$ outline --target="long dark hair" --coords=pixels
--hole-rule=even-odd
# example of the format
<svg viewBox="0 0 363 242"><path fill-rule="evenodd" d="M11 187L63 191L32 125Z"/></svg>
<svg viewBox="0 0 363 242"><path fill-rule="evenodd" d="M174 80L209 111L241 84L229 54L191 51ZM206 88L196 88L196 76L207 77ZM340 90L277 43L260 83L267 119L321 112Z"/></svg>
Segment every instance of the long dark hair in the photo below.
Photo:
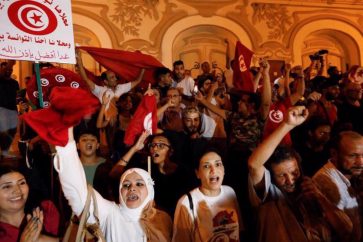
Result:
<svg viewBox="0 0 363 242"><path fill-rule="evenodd" d="M11 164L10 162L5 162L1 160L0 163L0 178L5 175L11 173L16 172L22 174L27 182L29 188L29 192L27 200L24 209L25 213L31 213L34 207L35 208L40 205L40 200L35 195L31 197L31 191L30 193L31 188L29 182L30 179L29 172L25 166L19 165L19 162L15 161L14 160Z"/></svg>

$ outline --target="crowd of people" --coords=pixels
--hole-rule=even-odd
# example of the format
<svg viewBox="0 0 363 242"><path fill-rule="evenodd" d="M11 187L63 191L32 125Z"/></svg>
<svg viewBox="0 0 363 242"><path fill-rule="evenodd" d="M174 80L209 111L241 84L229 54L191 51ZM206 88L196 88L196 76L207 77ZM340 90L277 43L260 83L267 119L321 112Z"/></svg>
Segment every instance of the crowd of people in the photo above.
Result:
<svg viewBox="0 0 363 242"><path fill-rule="evenodd" d="M111 70L107 70L99 77L104 85L97 85L89 77L83 66L81 52L77 49L77 68L81 77L100 102L100 108L95 114L85 116L78 125L69 128L67 146L53 146L46 142L26 123L17 116L33 110L26 97L19 98L19 85L11 76L13 62L2 62L0 72L0 145L2 154L0 165L0 242L31 241L57 241L62 238L72 213L80 217L86 204L88 189L86 184L91 184L95 191L97 203L93 203L91 210L98 208L97 218L91 212L88 223L98 222L106 241L281 241L286 242L327 241L362 242L363 162L363 138L362 67L354 66L344 74L331 65L324 77L324 54L312 60L308 68L286 64L281 67L281 77L271 81L270 65L267 59L260 59L259 66L249 68L255 93L234 89L232 65L227 54L225 70L207 62L201 63L201 74L194 80L185 69L183 61L175 60L172 71L162 66L155 70L155 82L145 93L137 87L143 80L145 70L141 68L137 78L120 84L117 75ZM143 131L131 146L124 143L125 133L134 116L135 111L144 95L155 97L157 105L157 133ZM18 142L20 158L8 152L17 130L20 138Z"/></svg>

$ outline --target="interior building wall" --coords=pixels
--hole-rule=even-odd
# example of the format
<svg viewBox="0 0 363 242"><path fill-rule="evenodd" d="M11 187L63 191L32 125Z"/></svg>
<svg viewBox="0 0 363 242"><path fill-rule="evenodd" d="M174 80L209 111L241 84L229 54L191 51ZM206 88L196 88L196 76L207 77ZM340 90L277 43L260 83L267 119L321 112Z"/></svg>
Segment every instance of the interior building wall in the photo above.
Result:
<svg viewBox="0 0 363 242"><path fill-rule="evenodd" d="M296 65L308 66L309 62L308 56L322 48L328 49L329 53L326 58L327 65L337 65L342 71L354 64L362 65L363 53L363 0L287 0L283 1L273 0L103 0L72 0L73 19L75 39L76 44L133 51L138 50L156 57L167 67L172 67L172 62L178 59L183 59L188 69L192 69L195 63L203 61L216 62L219 67L224 68L225 62L224 58L226 51L225 38L231 42L231 50L229 54L233 55L235 42L239 40L256 54L251 64L256 64L259 57L266 57L279 63L286 62ZM14 73L20 81L26 76L31 74L31 64L27 62L17 64ZM96 73L103 71L101 67L90 58L86 56L84 61L87 68ZM197 75L199 70L193 70L193 75ZM68 68L75 68L68 65L62 65Z"/></svg>

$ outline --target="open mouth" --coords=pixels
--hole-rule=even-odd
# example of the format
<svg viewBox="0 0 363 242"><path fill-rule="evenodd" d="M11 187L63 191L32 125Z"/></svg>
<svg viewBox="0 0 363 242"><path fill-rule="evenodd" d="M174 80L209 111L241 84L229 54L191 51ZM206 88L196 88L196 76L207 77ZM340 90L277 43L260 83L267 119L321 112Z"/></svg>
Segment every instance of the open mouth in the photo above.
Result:
<svg viewBox="0 0 363 242"><path fill-rule="evenodd" d="M218 176L211 176L209 179L210 183L214 184L212 183L218 183L220 179Z"/></svg>
<svg viewBox="0 0 363 242"><path fill-rule="evenodd" d="M87 144L86 146L86 150L87 149L91 150L93 148L92 145L93 144Z"/></svg>
<svg viewBox="0 0 363 242"><path fill-rule="evenodd" d="M152 157L156 158L160 156L158 153L154 153L153 155L152 153Z"/></svg>
<svg viewBox="0 0 363 242"><path fill-rule="evenodd" d="M138 200L139 197L135 194L131 194L127 196L127 201L134 201Z"/></svg>

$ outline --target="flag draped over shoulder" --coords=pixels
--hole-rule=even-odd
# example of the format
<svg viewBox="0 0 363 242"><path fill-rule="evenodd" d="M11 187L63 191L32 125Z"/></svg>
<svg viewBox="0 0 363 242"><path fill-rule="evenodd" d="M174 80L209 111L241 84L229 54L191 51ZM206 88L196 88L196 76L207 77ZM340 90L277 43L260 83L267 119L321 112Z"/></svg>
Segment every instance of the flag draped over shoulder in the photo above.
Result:
<svg viewBox="0 0 363 242"><path fill-rule="evenodd" d="M135 80L138 76L142 68L146 69L143 79L147 81L146 83L142 83L142 87L147 87L148 83L154 84L155 80L153 75L154 70L159 67L164 67L157 59L152 56L144 54L138 51L133 52L113 49L90 47L77 47L87 52L100 64L106 68L113 71L120 77L127 82Z"/></svg>
<svg viewBox="0 0 363 242"><path fill-rule="evenodd" d="M251 75L249 70L253 53L253 52L246 47L239 41L237 41L235 50L235 54L234 63L232 67L233 69L233 82L234 86L236 89L250 92L254 92L254 89Z"/></svg>
<svg viewBox="0 0 363 242"><path fill-rule="evenodd" d="M68 142L68 128L76 125L81 121L84 116L91 114L98 110L100 106L99 100L88 90L71 88L72 87L54 87L51 91L49 98L50 102L50 106L48 108L42 109L27 113L21 116L30 127L37 132L40 137L52 145L65 146Z"/></svg>
<svg viewBox="0 0 363 242"><path fill-rule="evenodd" d="M150 132L150 134L154 134L157 129L157 112L156 99L154 95L150 96L146 94L141 101L132 119L127 128L125 133L124 142L126 145L130 145L134 144L135 138L139 135L145 130Z"/></svg>

